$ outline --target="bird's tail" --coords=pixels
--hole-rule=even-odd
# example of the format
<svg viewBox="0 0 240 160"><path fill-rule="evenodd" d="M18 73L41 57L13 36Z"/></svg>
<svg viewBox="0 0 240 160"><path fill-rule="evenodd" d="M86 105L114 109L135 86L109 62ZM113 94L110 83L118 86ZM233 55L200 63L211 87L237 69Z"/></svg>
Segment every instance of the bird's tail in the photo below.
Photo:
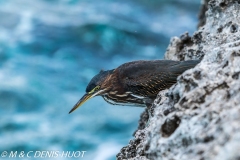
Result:
<svg viewBox="0 0 240 160"><path fill-rule="evenodd" d="M185 71L196 66L201 60L189 60L185 61L182 61L179 63L175 65L170 67L170 72L176 74L180 75L181 74Z"/></svg>

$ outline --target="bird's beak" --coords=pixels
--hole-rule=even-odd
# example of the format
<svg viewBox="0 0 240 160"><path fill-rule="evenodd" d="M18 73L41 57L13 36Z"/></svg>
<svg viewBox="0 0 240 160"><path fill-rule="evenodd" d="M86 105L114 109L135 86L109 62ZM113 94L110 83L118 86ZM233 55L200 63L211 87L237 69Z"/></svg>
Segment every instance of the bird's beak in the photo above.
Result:
<svg viewBox="0 0 240 160"><path fill-rule="evenodd" d="M88 93L87 93L73 106L74 107L70 110L69 114L75 110L88 100L96 95Z"/></svg>
<svg viewBox="0 0 240 160"><path fill-rule="evenodd" d="M95 89L93 89L93 90L83 95L83 96L73 107L70 111L69 114L75 110L88 100L98 95L102 94L103 91L105 91L105 90L101 90L95 91Z"/></svg>

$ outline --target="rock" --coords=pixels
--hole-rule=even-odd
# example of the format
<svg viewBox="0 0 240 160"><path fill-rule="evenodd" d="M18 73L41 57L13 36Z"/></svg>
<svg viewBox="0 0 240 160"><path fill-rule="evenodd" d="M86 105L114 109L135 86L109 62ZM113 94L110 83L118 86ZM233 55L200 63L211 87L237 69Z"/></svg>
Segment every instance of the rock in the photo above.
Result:
<svg viewBox="0 0 240 160"><path fill-rule="evenodd" d="M129 159L136 160L140 159L159 160L187 160L191 159L198 160L236 160L240 159L240 64L240 32L239 28L240 22L240 1L236 0L205 0L202 12L206 9L206 14L201 13L199 29L190 37L187 33L183 34L180 38L176 37L172 39L165 55L165 59L181 60L198 59L202 59L201 63L194 68L187 71L178 77L178 82L168 90L160 92L153 105L153 117L150 118L148 125L144 128L142 123L147 121L146 116L142 116L140 120L140 127L135 133L135 138L125 147L121 151L117 156L117 159Z"/></svg>

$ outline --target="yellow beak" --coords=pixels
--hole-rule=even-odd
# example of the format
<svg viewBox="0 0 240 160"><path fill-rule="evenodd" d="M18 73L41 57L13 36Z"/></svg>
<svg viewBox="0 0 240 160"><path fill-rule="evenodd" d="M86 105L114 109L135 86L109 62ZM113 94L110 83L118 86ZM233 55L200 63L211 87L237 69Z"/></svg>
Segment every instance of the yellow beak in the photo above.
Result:
<svg viewBox="0 0 240 160"><path fill-rule="evenodd" d="M70 111L69 114L75 110L88 100L93 97L95 96L92 94L86 93L73 107Z"/></svg>

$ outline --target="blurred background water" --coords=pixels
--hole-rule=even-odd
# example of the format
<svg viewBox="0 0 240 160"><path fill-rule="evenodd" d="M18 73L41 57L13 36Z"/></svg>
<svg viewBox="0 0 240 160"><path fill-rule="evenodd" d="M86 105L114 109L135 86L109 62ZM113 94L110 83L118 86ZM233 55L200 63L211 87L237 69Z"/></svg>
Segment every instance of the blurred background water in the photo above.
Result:
<svg viewBox="0 0 240 160"><path fill-rule="evenodd" d="M197 24L197 16L200 5L200 0L155 0L151 1L145 0L104 0L98 1L92 0L0 0L0 130L0 151L29 151L44 150L73 151L87 151L83 159L100 160L113 160L122 147L126 145L131 138L133 131L137 128L139 117L144 108L121 106L113 106L105 102L101 97L93 98L69 116L68 112L85 92L85 88L91 78L101 70L112 69L125 62L142 59L162 59L171 36L178 36L187 31L191 34L195 31ZM62 157L57 159L70 159Z"/></svg>

